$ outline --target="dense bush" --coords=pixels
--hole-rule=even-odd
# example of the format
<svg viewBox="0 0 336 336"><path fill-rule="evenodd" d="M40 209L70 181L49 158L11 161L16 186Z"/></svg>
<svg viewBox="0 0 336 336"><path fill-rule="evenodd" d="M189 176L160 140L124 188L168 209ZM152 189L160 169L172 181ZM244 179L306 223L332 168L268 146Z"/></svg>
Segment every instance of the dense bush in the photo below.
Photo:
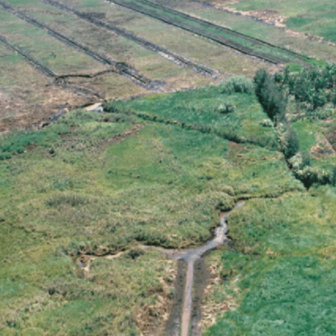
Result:
<svg viewBox="0 0 336 336"><path fill-rule="evenodd" d="M276 83L273 76L267 73L265 69L259 69L254 78L255 88L255 92L258 99L264 110L272 121L276 122L284 119L286 110L287 102L287 98L284 92L280 86Z"/></svg>
<svg viewBox="0 0 336 336"><path fill-rule="evenodd" d="M285 68L284 74L276 74L274 77L277 82L287 89L290 95L293 95L296 101L301 103L310 110L314 110L322 107L329 103L336 105L336 65L328 65L324 68L316 68L303 69L298 73L290 73L289 68Z"/></svg>
<svg viewBox="0 0 336 336"><path fill-rule="evenodd" d="M223 104L219 106L218 111L219 113L224 114L233 113L235 111L236 107L232 104L224 104L223 106Z"/></svg>
<svg viewBox="0 0 336 336"><path fill-rule="evenodd" d="M292 157L299 152L300 146L298 137L296 132L291 128L289 128L286 135L286 143L284 151L286 158L290 158Z"/></svg>
<svg viewBox="0 0 336 336"><path fill-rule="evenodd" d="M243 93L252 94L254 90L254 86L252 81L249 79L243 76L234 76L236 77L231 77L231 78L224 82L223 87L222 93L224 93L231 94L235 92L238 93Z"/></svg>

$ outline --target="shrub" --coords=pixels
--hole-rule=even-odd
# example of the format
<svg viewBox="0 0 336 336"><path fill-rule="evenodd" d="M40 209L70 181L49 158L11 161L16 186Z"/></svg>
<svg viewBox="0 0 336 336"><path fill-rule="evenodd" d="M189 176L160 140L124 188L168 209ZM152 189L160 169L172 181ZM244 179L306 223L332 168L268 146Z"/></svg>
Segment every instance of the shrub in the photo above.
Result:
<svg viewBox="0 0 336 336"><path fill-rule="evenodd" d="M291 128L289 128L286 134L286 144L284 149L284 153L286 157L287 158L291 158L296 154L297 154L300 148L299 140L296 132Z"/></svg>
<svg viewBox="0 0 336 336"><path fill-rule="evenodd" d="M235 92L238 93L243 93L252 94L254 90L254 86L252 81L249 79L243 76L234 76L236 77L231 77L231 78L224 82L223 87L222 93L224 93L231 94Z"/></svg>
<svg viewBox="0 0 336 336"><path fill-rule="evenodd" d="M235 111L236 107L232 104L223 104L225 105L220 105L218 109L218 112L222 114L234 113L233 112Z"/></svg>
<svg viewBox="0 0 336 336"><path fill-rule="evenodd" d="M336 102L335 98L336 78L336 66L330 64L323 68L319 67L314 67L307 69L303 69L298 73L291 73L287 66L283 75L279 74L275 74L275 80L279 82L288 89L289 94L293 95L296 101L303 103L308 110L314 110L323 107L329 102L335 104Z"/></svg>
<svg viewBox="0 0 336 336"><path fill-rule="evenodd" d="M287 98L284 93L281 87L274 82L274 77L268 74L265 69L259 69L254 77L255 87L255 93L258 99L264 110L272 121L280 121L284 119L287 105Z"/></svg>
<svg viewBox="0 0 336 336"><path fill-rule="evenodd" d="M334 166L330 174L330 182L332 186L336 186L336 166Z"/></svg>
<svg viewBox="0 0 336 336"><path fill-rule="evenodd" d="M9 153L0 153L0 161L3 160L9 159L13 156Z"/></svg>
<svg viewBox="0 0 336 336"><path fill-rule="evenodd" d="M81 195L77 194L60 193L52 196L46 201L47 205L51 207L58 207L64 205L68 205L74 207L78 206L79 205L84 205L89 203L89 200L85 197Z"/></svg>
<svg viewBox="0 0 336 336"><path fill-rule="evenodd" d="M311 157L310 153L306 152L302 152L301 154L302 158L301 169L308 166L311 166Z"/></svg>
<svg viewBox="0 0 336 336"><path fill-rule="evenodd" d="M272 121L268 119L264 119L260 124L262 125L260 126L267 127L273 127L273 125Z"/></svg>

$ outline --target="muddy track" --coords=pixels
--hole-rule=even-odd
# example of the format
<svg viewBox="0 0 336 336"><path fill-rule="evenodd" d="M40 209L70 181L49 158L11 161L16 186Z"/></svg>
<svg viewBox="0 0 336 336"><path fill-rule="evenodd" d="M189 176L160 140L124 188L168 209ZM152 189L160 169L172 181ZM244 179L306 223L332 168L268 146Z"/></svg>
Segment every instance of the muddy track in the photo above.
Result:
<svg viewBox="0 0 336 336"><path fill-rule="evenodd" d="M293 52L286 49L279 48L263 41L247 36L234 31L191 16L175 10L144 0L140 0L135 3L131 3L121 0L107 0L109 1L141 13L159 20L171 25L178 27L209 39L238 51L246 55L252 56L273 64L281 64L290 61L286 58L283 58L271 55L264 52L259 52L234 41L233 38L238 38L254 45L264 47L271 48L277 51L286 51L287 54L293 55ZM219 31L230 37L225 37L213 31L215 30ZM307 58L300 55L305 61ZM155 11L157 8L159 12Z"/></svg>
<svg viewBox="0 0 336 336"><path fill-rule="evenodd" d="M198 310L199 310L198 305L201 300L200 298L201 294L199 291L193 291L194 287L194 278L197 279L194 270L197 261L199 261L205 253L212 250L228 241L228 239L226 235L228 231L228 219L232 211L243 206L246 203L243 201L238 201L232 210L221 214L220 221L220 226L215 229L215 237L202 246L196 248L170 253L170 258L177 260L182 260L187 263L186 282L185 280L183 307L181 321L181 336L188 336L191 328L192 330L192 334L196 335L199 331L197 327L197 322L200 318ZM198 265L199 270L203 269ZM193 304L193 299L196 300ZM173 310L172 314L174 314Z"/></svg>
<svg viewBox="0 0 336 336"><path fill-rule="evenodd" d="M145 48L154 52L164 58L180 66L188 68L195 72L204 76L211 77L217 79L220 73L219 71L206 66L197 64L190 60L182 56L172 52L143 38L138 36L131 32L107 22L99 19L93 16L88 13L82 12L77 9L68 6L63 3L57 1L51 0L41 0L45 3L51 5L64 11L78 16L80 18L98 27L103 28L111 32L113 32L138 44Z"/></svg>
<svg viewBox="0 0 336 336"><path fill-rule="evenodd" d="M49 85L55 84L58 86L63 87L70 90L80 96L83 96L87 98L97 97L100 98L104 98L98 92L91 88L77 85L69 83L62 78L66 78L68 76L58 76L52 69L48 67L43 63L39 61L34 57L26 50L12 43L6 38L0 35L0 40L5 46L11 50L16 52L19 54L30 64L42 74L47 77L53 79ZM58 80L59 77L62 80Z"/></svg>
<svg viewBox="0 0 336 336"><path fill-rule="evenodd" d="M81 52L101 63L107 66L115 68L115 72L130 79L135 83L149 90L159 90L163 83L159 82L153 81L138 73L138 71L130 66L123 62L117 62L106 56L93 51L89 47L84 45L57 31L32 17L26 13L20 10L18 10L6 3L0 0L0 5L2 8L15 15L24 21L37 27L44 30L47 30L50 35L57 39L61 42L68 46L72 47Z"/></svg>

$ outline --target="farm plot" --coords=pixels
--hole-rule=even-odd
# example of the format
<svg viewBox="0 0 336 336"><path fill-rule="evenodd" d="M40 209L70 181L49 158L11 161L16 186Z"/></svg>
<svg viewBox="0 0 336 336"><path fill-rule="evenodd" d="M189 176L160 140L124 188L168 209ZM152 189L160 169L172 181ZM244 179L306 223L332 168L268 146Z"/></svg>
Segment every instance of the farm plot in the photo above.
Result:
<svg viewBox="0 0 336 336"><path fill-rule="evenodd" d="M240 13L233 13L232 10L236 11L235 7L241 4L236 4L228 6L218 1L205 1L207 2L195 1L190 2L185 0L177 1L170 1L168 3L158 0L152 2L160 3L182 12L224 27L227 27L236 31L255 38L260 39L278 46L287 48L294 51L307 55L314 58L321 59L332 62L336 62L336 47L326 43L321 43L320 39L314 39L310 34L305 34L275 26L258 19L251 11L244 11ZM289 9L291 6L286 2L276 3L276 6L282 6L282 4L287 3ZM259 11L268 14L273 11L267 9ZM251 6L256 6L257 1L247 3ZM305 6L300 7L305 9Z"/></svg>
<svg viewBox="0 0 336 336"><path fill-rule="evenodd" d="M106 15L107 20L138 35L142 36L158 45L164 46L170 50L174 50L179 54L193 60L198 64L203 64L219 70L224 74L233 75L243 74L247 76L252 77L257 69L261 67L267 68L271 71L275 69L275 65L244 55L232 49L191 33L182 29L164 23L155 19L111 3L107 8ZM90 10L99 10L100 13L105 8L105 4ZM77 3L73 0L72 3Z"/></svg>
<svg viewBox="0 0 336 336"><path fill-rule="evenodd" d="M112 33L100 27L96 27L91 23L76 19L64 11L51 6L32 1L27 3L18 1L13 7L9 2L0 2L0 28L1 44L13 53L21 54L21 61L25 61L40 71L42 76L43 86L50 84L58 84L58 92L71 89L75 93L70 95L77 99L61 99L57 106L65 106L69 107L81 105L102 97L111 98L145 93L151 90L173 90L193 86L209 84L217 78L217 71L212 69L205 74L206 69L192 62L185 64L175 64L140 44L127 38ZM11 112L1 115L6 121L9 113L13 120L9 128L26 124L20 121L19 112L9 104ZM48 105L48 112L44 113L44 104L39 104L38 113L42 119L58 111L59 107ZM28 109L33 111L32 105L21 101L22 111ZM45 91L52 91L55 97L54 88L50 87L37 90L36 95ZM8 108L8 99L1 99L2 111ZM14 91L10 83L4 81L4 85L8 85L7 91ZM5 122L0 131L6 131L7 127ZM19 79L19 91L24 91ZM189 62L185 58L181 57L178 61ZM69 92L65 92L64 96L69 96ZM126 80L122 79L120 75L124 76ZM194 71L200 69L205 71ZM18 75L18 79L23 76Z"/></svg>
<svg viewBox="0 0 336 336"><path fill-rule="evenodd" d="M144 0L135 2L131 0L113 0L113 2L155 18L162 21L194 33L211 39L219 43L239 51L244 54L250 55L274 64L278 64L294 60L304 62L308 61L308 58L304 56L283 48L277 47L269 43L244 35L232 30L212 24L212 23L187 15L183 13L155 3Z"/></svg>

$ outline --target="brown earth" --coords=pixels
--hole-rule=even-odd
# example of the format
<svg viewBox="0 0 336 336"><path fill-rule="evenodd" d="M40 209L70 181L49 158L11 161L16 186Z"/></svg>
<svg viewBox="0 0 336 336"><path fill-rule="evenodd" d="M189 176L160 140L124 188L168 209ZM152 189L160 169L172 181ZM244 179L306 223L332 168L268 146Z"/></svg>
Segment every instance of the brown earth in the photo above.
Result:
<svg viewBox="0 0 336 336"><path fill-rule="evenodd" d="M14 129L24 129L28 127L38 128L38 125L43 121L47 121L52 115L57 113L64 108L73 109L84 104L92 103L92 99L79 96L72 92L53 86L48 86L37 83L33 86L29 87L24 87L18 86L12 87L9 93L0 93L0 109L1 113L0 120L0 135Z"/></svg>

